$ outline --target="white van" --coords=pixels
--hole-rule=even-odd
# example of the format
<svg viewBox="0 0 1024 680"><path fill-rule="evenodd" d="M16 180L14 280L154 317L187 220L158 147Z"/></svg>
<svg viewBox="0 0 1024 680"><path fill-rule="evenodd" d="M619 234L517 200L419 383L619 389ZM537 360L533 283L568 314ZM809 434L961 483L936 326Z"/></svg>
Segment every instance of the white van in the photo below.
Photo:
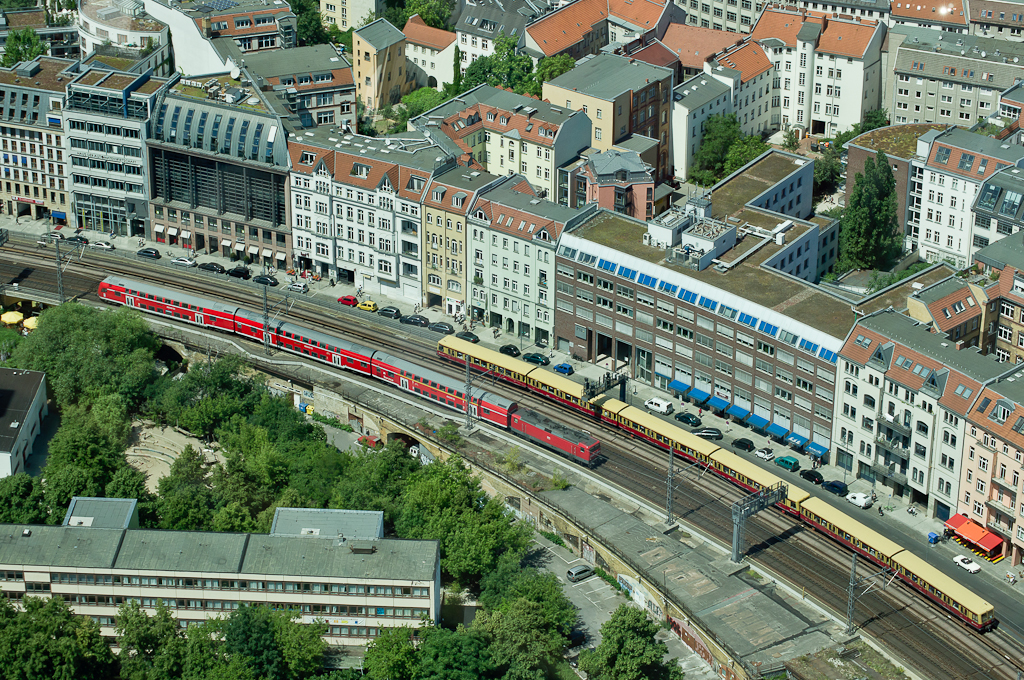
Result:
<svg viewBox="0 0 1024 680"><path fill-rule="evenodd" d="M644 405L649 410L664 415L670 415L673 411L673 406L671 402L660 398L655 397L646 401Z"/></svg>

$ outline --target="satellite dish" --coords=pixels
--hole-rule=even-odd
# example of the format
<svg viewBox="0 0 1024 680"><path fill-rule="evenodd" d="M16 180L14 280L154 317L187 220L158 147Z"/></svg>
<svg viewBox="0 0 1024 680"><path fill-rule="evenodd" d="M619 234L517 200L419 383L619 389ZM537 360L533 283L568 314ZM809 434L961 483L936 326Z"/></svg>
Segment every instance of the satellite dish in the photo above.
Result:
<svg viewBox="0 0 1024 680"><path fill-rule="evenodd" d="M230 71L230 77L234 80L238 80L240 76L240 70L237 65L236 66L233 62Z"/></svg>
<svg viewBox="0 0 1024 680"><path fill-rule="evenodd" d="M981 57L984 58L986 57L986 52L984 51L981 52Z"/></svg>

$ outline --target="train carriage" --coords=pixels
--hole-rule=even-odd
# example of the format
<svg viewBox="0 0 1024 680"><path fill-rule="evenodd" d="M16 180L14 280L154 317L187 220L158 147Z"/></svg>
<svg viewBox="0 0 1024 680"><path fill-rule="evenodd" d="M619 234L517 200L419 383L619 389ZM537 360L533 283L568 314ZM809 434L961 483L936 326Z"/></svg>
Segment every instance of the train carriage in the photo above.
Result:
<svg viewBox="0 0 1024 680"><path fill-rule="evenodd" d="M892 557L892 566L896 569L899 576L910 585L923 593L933 601L966 621L971 627L981 631L987 631L995 625L992 605L953 579L947 576L918 556L904 550Z"/></svg>
<svg viewBox="0 0 1024 680"><path fill-rule="evenodd" d="M789 513L799 517L802 502L810 497L809 493L787 482L769 471L763 469L753 462L725 449L720 449L712 455L712 467L722 476L733 481L744 488L754 492L771 487L779 483L787 484L787 499L779 506Z"/></svg>
<svg viewBox="0 0 1024 680"><path fill-rule="evenodd" d="M599 460L600 442L587 432L565 426L529 409L521 409L511 415L510 427L527 439L589 467L594 467Z"/></svg>
<svg viewBox="0 0 1024 680"><path fill-rule="evenodd" d="M383 352L377 352L373 354L372 366L373 376L434 402L464 413L466 408L465 384L445 375ZM516 411L516 404L509 399L481 390L473 393L470 397L470 411L476 417L507 429L509 426L511 414Z"/></svg>
<svg viewBox="0 0 1024 680"><path fill-rule="evenodd" d="M374 350L362 345L314 330L288 323L280 323L272 330L272 341L278 346L294 353L312 357L329 364L364 375L371 375L371 360Z"/></svg>
<svg viewBox="0 0 1024 680"><path fill-rule="evenodd" d="M893 557L904 549L899 544L873 530L819 498L811 498L801 503L801 514L806 521L845 545L884 566L893 566Z"/></svg>
<svg viewBox="0 0 1024 680"><path fill-rule="evenodd" d="M474 344L451 335L447 335L438 342L438 355L441 359L464 366L468 357L473 370L483 373L489 373L495 377L525 388L529 388L526 377L530 372L538 368L534 365L518 359L504 355L499 352Z"/></svg>
<svg viewBox="0 0 1024 680"><path fill-rule="evenodd" d="M583 385L568 378L542 368L537 368L526 375L526 384L532 390L579 411L590 412L583 397Z"/></svg>
<svg viewBox="0 0 1024 680"><path fill-rule="evenodd" d="M172 298L166 289L137 281L112 276L104 279L99 285L98 294L100 298L113 303L183 320L200 326L217 328L234 333L234 318L238 311L237 306L225 304L175 291Z"/></svg>

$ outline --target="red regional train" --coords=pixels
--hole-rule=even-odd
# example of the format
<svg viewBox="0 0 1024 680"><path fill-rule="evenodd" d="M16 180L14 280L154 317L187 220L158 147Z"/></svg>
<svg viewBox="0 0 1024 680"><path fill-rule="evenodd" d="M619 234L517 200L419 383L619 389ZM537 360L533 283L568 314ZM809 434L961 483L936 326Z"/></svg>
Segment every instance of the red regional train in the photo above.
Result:
<svg viewBox="0 0 1024 680"><path fill-rule="evenodd" d="M265 333L269 333L271 344L286 351L310 357L324 363L377 379L461 413L466 413L465 385L459 381L390 354L317 331L285 322L272 321L270 329L264 329L262 317L240 307L137 281L114 276L105 278L99 285L98 296L108 302L135 308L148 313L170 317L203 327L220 330L263 342ZM469 399L469 408L474 417L511 431L528 440L588 466L593 466L599 457L600 443L589 434L559 425L528 409L520 409L517 403L495 394L475 389Z"/></svg>

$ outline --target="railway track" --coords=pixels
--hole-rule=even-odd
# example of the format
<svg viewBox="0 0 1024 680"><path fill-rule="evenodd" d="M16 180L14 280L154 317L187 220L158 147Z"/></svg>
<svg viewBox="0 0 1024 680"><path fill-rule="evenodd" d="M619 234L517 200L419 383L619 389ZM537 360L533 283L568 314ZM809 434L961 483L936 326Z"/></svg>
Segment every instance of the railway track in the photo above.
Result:
<svg viewBox="0 0 1024 680"><path fill-rule="evenodd" d="M855 622L908 664L933 678L1014 679L1018 669L1012 661L1024 657L1024 650L1008 637L996 631L983 636L967 628L896 580L884 591L867 593L856 603ZM785 515L764 512L747 523L747 540L763 558L780 566L779 571L798 576L803 587L820 602L835 604L839 610L846 601L850 551ZM663 507L667 453L636 441L596 420L587 428L601 439L606 461L595 473L659 507ZM284 311L289 320L359 341L372 347L383 347L454 378L462 378L464 372L436 359L434 350L423 342L431 339L383 333L347 321L371 320L340 308L326 317L322 306L291 297L291 303ZM730 504L746 492L710 473L703 474L699 484L690 483L701 469L696 467L679 478L674 495L683 510L675 515L700 527L726 545L731 539ZM99 257L73 265L64 276L73 275L74 287L92 286L91 300L101 279L112 273L209 296L208 283L224 283L224 278L182 277L183 272L139 271L135 263L118 258ZM552 407L552 403L529 392L492 380L476 386L504 395L576 428L580 420ZM20 265L52 270L54 265L41 261L38 250L13 244L4 254L16 253L13 267L0 262L0 277L17 270ZM217 298L255 309L260 301L234 284L218 287ZM276 306L283 297L271 288L270 296ZM950 640L965 640L964 645L949 645Z"/></svg>

